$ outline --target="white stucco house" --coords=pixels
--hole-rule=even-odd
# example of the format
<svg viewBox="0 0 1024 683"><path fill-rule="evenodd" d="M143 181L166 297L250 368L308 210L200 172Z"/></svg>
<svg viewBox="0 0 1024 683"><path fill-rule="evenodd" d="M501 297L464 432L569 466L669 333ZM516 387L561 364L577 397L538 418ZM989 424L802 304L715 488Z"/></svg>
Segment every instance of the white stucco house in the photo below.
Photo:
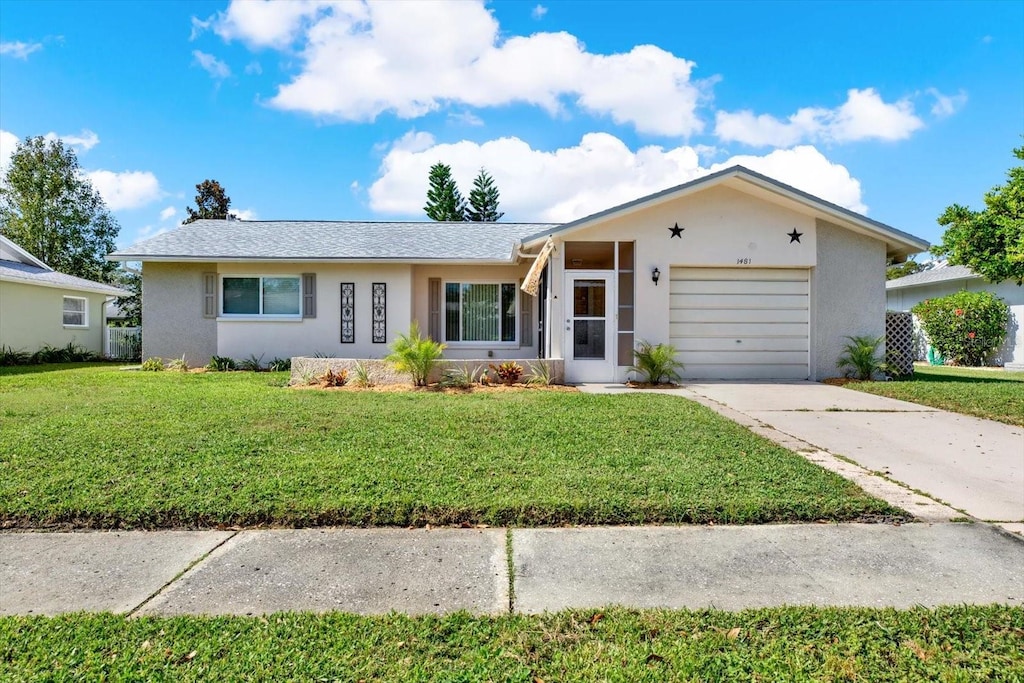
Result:
<svg viewBox="0 0 1024 683"><path fill-rule="evenodd" d="M562 359L567 382L625 380L637 341L674 343L688 378L815 379L834 376L845 335L884 335L886 261L928 249L925 241L739 166L564 224L389 222L198 221L116 252L111 259L143 262L144 356L185 357L192 363L206 362L211 355L285 357L321 354L343 358L382 358L390 341L414 321L433 338L447 343L446 358Z"/></svg>
<svg viewBox="0 0 1024 683"><path fill-rule="evenodd" d="M1007 369L1024 370L1024 288L1011 281L995 284L990 283L964 266L941 265L932 269L888 281L886 285L887 304L888 310L909 311L918 303L927 299L945 296L961 291L988 291L1003 299L1009 308L1006 337L1003 344L988 361L996 365L1002 365ZM923 334L915 321L915 334ZM917 349L922 350L925 345L920 342ZM925 360L922 355L917 360Z"/></svg>
<svg viewBox="0 0 1024 683"><path fill-rule="evenodd" d="M104 354L105 303L129 294L126 290L58 272L4 236L0 235L0 345L17 351L34 352L45 346L62 347L72 343L100 355Z"/></svg>

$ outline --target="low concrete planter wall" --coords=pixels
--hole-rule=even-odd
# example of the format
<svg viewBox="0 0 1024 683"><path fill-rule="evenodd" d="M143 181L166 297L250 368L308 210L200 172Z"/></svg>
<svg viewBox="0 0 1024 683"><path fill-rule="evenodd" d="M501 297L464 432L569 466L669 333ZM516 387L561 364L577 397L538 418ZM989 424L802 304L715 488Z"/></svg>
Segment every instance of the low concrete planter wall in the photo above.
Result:
<svg viewBox="0 0 1024 683"><path fill-rule="evenodd" d="M410 375L397 372L391 364L379 359L322 358L314 357L292 357L290 384L304 384L324 374L330 369L336 372L343 369L347 371L350 379L353 375L353 369L356 363L362 363L374 383L379 385L412 383ZM436 382L447 367L466 368L470 370L478 368L486 368L491 364L497 365L508 360L514 360L524 368L524 379L530 376L530 365L544 364L548 367L554 384L562 384L564 380L564 361L560 359L534 359L530 360L489 358L491 359L440 360L431 375L430 382Z"/></svg>

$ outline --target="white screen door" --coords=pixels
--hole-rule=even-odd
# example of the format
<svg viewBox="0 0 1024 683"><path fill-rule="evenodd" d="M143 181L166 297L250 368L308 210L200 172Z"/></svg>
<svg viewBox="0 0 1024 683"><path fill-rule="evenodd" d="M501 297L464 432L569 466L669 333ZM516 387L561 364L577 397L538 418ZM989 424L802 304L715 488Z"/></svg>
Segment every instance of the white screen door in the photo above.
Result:
<svg viewBox="0 0 1024 683"><path fill-rule="evenodd" d="M612 277L606 272L566 271L566 308L565 345L566 379L571 382L606 382L614 380L615 368L613 363L615 336L614 326L615 296Z"/></svg>

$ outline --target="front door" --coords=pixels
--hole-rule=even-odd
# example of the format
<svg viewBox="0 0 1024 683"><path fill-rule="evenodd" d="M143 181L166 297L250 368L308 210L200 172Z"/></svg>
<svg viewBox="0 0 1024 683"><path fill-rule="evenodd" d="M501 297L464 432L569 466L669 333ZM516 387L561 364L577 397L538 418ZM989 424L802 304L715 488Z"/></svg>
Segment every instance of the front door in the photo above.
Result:
<svg viewBox="0 0 1024 683"><path fill-rule="evenodd" d="M606 272L571 271L566 271L565 373L568 382L608 382L614 380L614 326L615 296L612 275Z"/></svg>

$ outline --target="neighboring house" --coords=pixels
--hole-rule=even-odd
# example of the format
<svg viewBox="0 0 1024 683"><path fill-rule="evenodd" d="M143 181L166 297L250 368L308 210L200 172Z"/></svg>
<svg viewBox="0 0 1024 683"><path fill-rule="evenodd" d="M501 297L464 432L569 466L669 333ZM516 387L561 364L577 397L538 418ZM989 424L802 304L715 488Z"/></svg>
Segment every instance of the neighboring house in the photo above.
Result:
<svg viewBox="0 0 1024 683"><path fill-rule="evenodd" d="M1003 344L989 360L996 365L1004 365L1007 369L1024 370L1024 288L1010 281L994 284L988 282L965 266L953 266L945 265L886 282L887 306L889 310L908 311L918 303L927 299L945 296L961 291L988 291L1003 299L1009 307L1010 315L1007 324L1007 334ZM924 343L918 343L919 360L924 360ZM920 340L923 336L915 318L915 328Z"/></svg>
<svg viewBox="0 0 1024 683"><path fill-rule="evenodd" d="M235 221L197 221L110 255L112 259L144 263L144 356L182 357L195 364L215 355L281 357L321 354L345 358L380 358L388 353L387 344L417 320L425 333L447 344L446 358L563 359L566 381L623 381L638 340L675 344L689 378L815 379L834 376L846 335L884 335L886 257L900 259L929 247L925 241L738 166L563 225L498 223Z"/></svg>
<svg viewBox="0 0 1024 683"><path fill-rule="evenodd" d="M98 354L105 353L103 331L105 326L104 305L113 298L130 294L123 289L57 272L5 237L0 234L0 345L19 351L34 352L46 345L62 347L72 343Z"/></svg>

